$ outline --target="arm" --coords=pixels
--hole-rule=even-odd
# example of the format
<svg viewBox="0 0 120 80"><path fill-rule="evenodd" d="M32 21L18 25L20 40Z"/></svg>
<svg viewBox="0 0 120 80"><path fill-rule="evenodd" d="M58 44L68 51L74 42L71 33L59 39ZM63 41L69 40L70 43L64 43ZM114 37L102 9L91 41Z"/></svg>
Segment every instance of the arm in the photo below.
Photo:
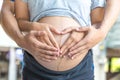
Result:
<svg viewBox="0 0 120 80"><path fill-rule="evenodd" d="M10 0L4 0L2 9L1 13L2 17L1 15L2 21L2 26L5 31L16 43L20 44L22 40L21 41L22 35L18 27L18 25L15 18L13 14L14 10L13 8L14 6L13 2L12 4Z"/></svg>
<svg viewBox="0 0 120 80"><path fill-rule="evenodd" d="M63 53L61 54L64 55L67 51L65 50L69 50L68 56L69 55L73 60L74 56L78 56L83 53L88 53L86 52L90 49L84 48L87 46L84 47L83 45L82 49L79 45L80 42L81 44L81 41L85 38L83 37L87 35L84 35L87 33L83 31L79 31L75 32L77 31L72 31L71 35L70 36L66 42L64 44L61 49ZM94 26L95 25L99 23L103 20L104 12L104 7L98 7L92 10L90 16L91 14L91 22ZM73 50L70 49L75 46L76 44L77 46L77 48ZM69 31L73 28L69 29L65 29L67 30L63 32L65 32ZM85 34L81 37L80 35L80 37L78 36L82 33ZM84 27L83 29L85 29ZM76 37L77 36L79 37Z"/></svg>
<svg viewBox="0 0 120 80"><path fill-rule="evenodd" d="M1 10L0 12L0 25L1 23Z"/></svg>
<svg viewBox="0 0 120 80"><path fill-rule="evenodd" d="M99 8L96 8L92 10L90 15L91 17L91 24L93 25L94 24L101 23L103 19L104 15L104 12L105 8L101 7L97 7Z"/></svg>
<svg viewBox="0 0 120 80"><path fill-rule="evenodd" d="M45 36L43 41L46 41L44 43L48 45L53 46L59 49L59 47L51 31L56 32L58 32L59 34L59 32L52 28L51 25L43 23L35 22L31 22L30 19L29 12L30 14L28 7L27 8L27 3L26 3L21 0L16 0L15 3L15 12L16 18L18 22L19 26L22 32L23 31L27 31L28 32L32 30L43 31L45 31L46 36ZM19 7L20 6L22 7Z"/></svg>
<svg viewBox="0 0 120 80"><path fill-rule="evenodd" d="M15 5L11 4L11 1L9 0L4 0L4 1L1 13L2 14L1 18L2 16L2 26L5 31L7 34L8 35L21 47L28 51L30 53L39 53L39 47L46 48L48 50L52 50L54 51L55 49L45 45L42 45L37 39L37 37L43 35L42 33L38 31L39 32L35 31L29 31L31 32L25 35L22 35L22 34L19 28L16 20L13 13L14 13L13 6Z"/></svg>
<svg viewBox="0 0 120 80"><path fill-rule="evenodd" d="M107 2L105 12L104 18L101 24L101 25L100 29L106 32L107 34L108 32L111 28L115 22L120 12L120 7L119 9L120 5L119 2L120 4L120 0L107 0Z"/></svg>
<svg viewBox="0 0 120 80"><path fill-rule="evenodd" d="M86 37L82 39L84 40L82 40L75 46L70 49L71 53L69 54L73 55L75 54L71 54L75 52L75 49L79 48L80 51L83 51L84 49L88 50L90 49L105 38L108 32L111 28L116 20L119 14L120 10L119 6L120 7L119 3L120 1L120 0L107 0L107 4L105 8L105 12L102 22L99 24L95 24L95 25L93 24L90 28L86 28L85 30L85 28L81 29L80 30L84 32L87 32L86 36L84 36Z"/></svg>

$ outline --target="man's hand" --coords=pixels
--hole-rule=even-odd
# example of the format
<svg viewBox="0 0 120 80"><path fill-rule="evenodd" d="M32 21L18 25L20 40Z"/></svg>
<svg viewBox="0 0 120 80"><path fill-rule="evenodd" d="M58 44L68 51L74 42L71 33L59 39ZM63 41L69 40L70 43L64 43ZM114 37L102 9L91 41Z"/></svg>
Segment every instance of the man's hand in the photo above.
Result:
<svg viewBox="0 0 120 80"><path fill-rule="evenodd" d="M44 34L45 36L44 31L30 31L29 33L25 34L23 38L21 43L19 44L18 45L30 53L34 58L38 60L49 61L57 59L58 54L59 56L58 49L57 48L50 46L49 46L45 44L44 44L38 40L38 37L44 36L45 38Z"/></svg>

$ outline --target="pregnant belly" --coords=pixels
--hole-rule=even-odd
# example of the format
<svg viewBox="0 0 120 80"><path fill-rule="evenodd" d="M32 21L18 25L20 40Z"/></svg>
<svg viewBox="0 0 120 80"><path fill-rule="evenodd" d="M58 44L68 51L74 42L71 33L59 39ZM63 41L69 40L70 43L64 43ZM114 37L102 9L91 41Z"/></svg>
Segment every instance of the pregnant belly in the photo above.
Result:
<svg viewBox="0 0 120 80"><path fill-rule="evenodd" d="M50 62L45 62L41 60L37 60L38 62L39 63L46 68L51 70L58 71L63 71L68 70L78 65L83 59L87 53L87 52L80 55L76 58L75 59L71 59L67 56L63 57L64 58L58 57L58 59L56 60L54 60ZM44 23L45 23L53 25L53 27L57 29L57 30L61 30L71 27L77 27L75 28L80 27L80 24L79 24L74 20L72 18L64 17L45 17L41 19L37 22ZM53 34L57 42L61 47L62 43L63 45L64 43L69 36L70 35L69 33L64 35L59 35ZM81 33L79 35L81 38L82 39L84 35L85 34Z"/></svg>

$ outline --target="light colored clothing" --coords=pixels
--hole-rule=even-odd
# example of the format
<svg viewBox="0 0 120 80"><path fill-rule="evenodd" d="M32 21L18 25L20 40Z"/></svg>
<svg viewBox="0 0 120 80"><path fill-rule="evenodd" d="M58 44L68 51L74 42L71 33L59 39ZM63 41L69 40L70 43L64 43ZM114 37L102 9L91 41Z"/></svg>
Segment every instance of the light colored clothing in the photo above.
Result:
<svg viewBox="0 0 120 80"><path fill-rule="evenodd" d="M28 5L28 6L30 14L30 20L33 21L37 21L43 17L48 16L63 16L70 17L74 19L82 26L86 26L91 25L90 14L91 10L97 7L103 7L105 3L105 0L22 0L25 1ZM60 72L49 70L44 67L35 60L32 55L31 55L26 51L24 51L24 61L25 63L23 71L23 80L95 80L93 79L94 77L93 60L92 55L92 51L90 50L86 56L79 65L69 70L63 71L61 75L61 70Z"/></svg>
<svg viewBox="0 0 120 80"><path fill-rule="evenodd" d="M97 7L103 7L105 5L105 1L107 0L22 0L27 3L30 11L30 20L33 21L37 21L43 17L48 16L65 16L70 17L74 19L82 26L86 26L91 25L90 14L91 10Z"/></svg>

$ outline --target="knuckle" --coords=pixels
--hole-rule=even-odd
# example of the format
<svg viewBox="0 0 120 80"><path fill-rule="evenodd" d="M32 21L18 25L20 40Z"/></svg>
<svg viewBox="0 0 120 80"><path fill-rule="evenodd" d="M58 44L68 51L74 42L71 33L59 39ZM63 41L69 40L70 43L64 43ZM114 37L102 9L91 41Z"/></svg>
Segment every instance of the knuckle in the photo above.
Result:
<svg viewBox="0 0 120 80"><path fill-rule="evenodd" d="M88 42L91 40L87 39L85 41L86 43L90 43Z"/></svg>
<svg viewBox="0 0 120 80"><path fill-rule="evenodd" d="M65 48L71 43L67 42L66 43L64 47Z"/></svg>
<svg viewBox="0 0 120 80"><path fill-rule="evenodd" d="M88 45L86 45L86 49L89 49L91 47Z"/></svg>
<svg viewBox="0 0 120 80"><path fill-rule="evenodd" d="M51 53L49 51L45 51L45 54L48 55Z"/></svg>
<svg viewBox="0 0 120 80"><path fill-rule="evenodd" d="M44 32L44 35L47 36L47 32Z"/></svg>
<svg viewBox="0 0 120 80"><path fill-rule="evenodd" d="M40 46L44 49L45 49L49 48L45 45L42 45Z"/></svg>
<svg viewBox="0 0 120 80"><path fill-rule="evenodd" d="M38 45L34 43L33 42L33 46L36 48L40 47L38 46L40 45Z"/></svg>
<svg viewBox="0 0 120 80"><path fill-rule="evenodd" d="M30 35L33 34L34 31L32 29L29 33Z"/></svg>
<svg viewBox="0 0 120 80"><path fill-rule="evenodd" d="M48 55L44 56L45 59L50 59L50 56L46 56Z"/></svg>
<svg viewBox="0 0 120 80"><path fill-rule="evenodd" d="M74 40L76 43L80 41L79 40L78 38L74 38Z"/></svg>
<svg viewBox="0 0 120 80"><path fill-rule="evenodd" d="M75 39L75 36L73 35L71 35L71 39Z"/></svg>

